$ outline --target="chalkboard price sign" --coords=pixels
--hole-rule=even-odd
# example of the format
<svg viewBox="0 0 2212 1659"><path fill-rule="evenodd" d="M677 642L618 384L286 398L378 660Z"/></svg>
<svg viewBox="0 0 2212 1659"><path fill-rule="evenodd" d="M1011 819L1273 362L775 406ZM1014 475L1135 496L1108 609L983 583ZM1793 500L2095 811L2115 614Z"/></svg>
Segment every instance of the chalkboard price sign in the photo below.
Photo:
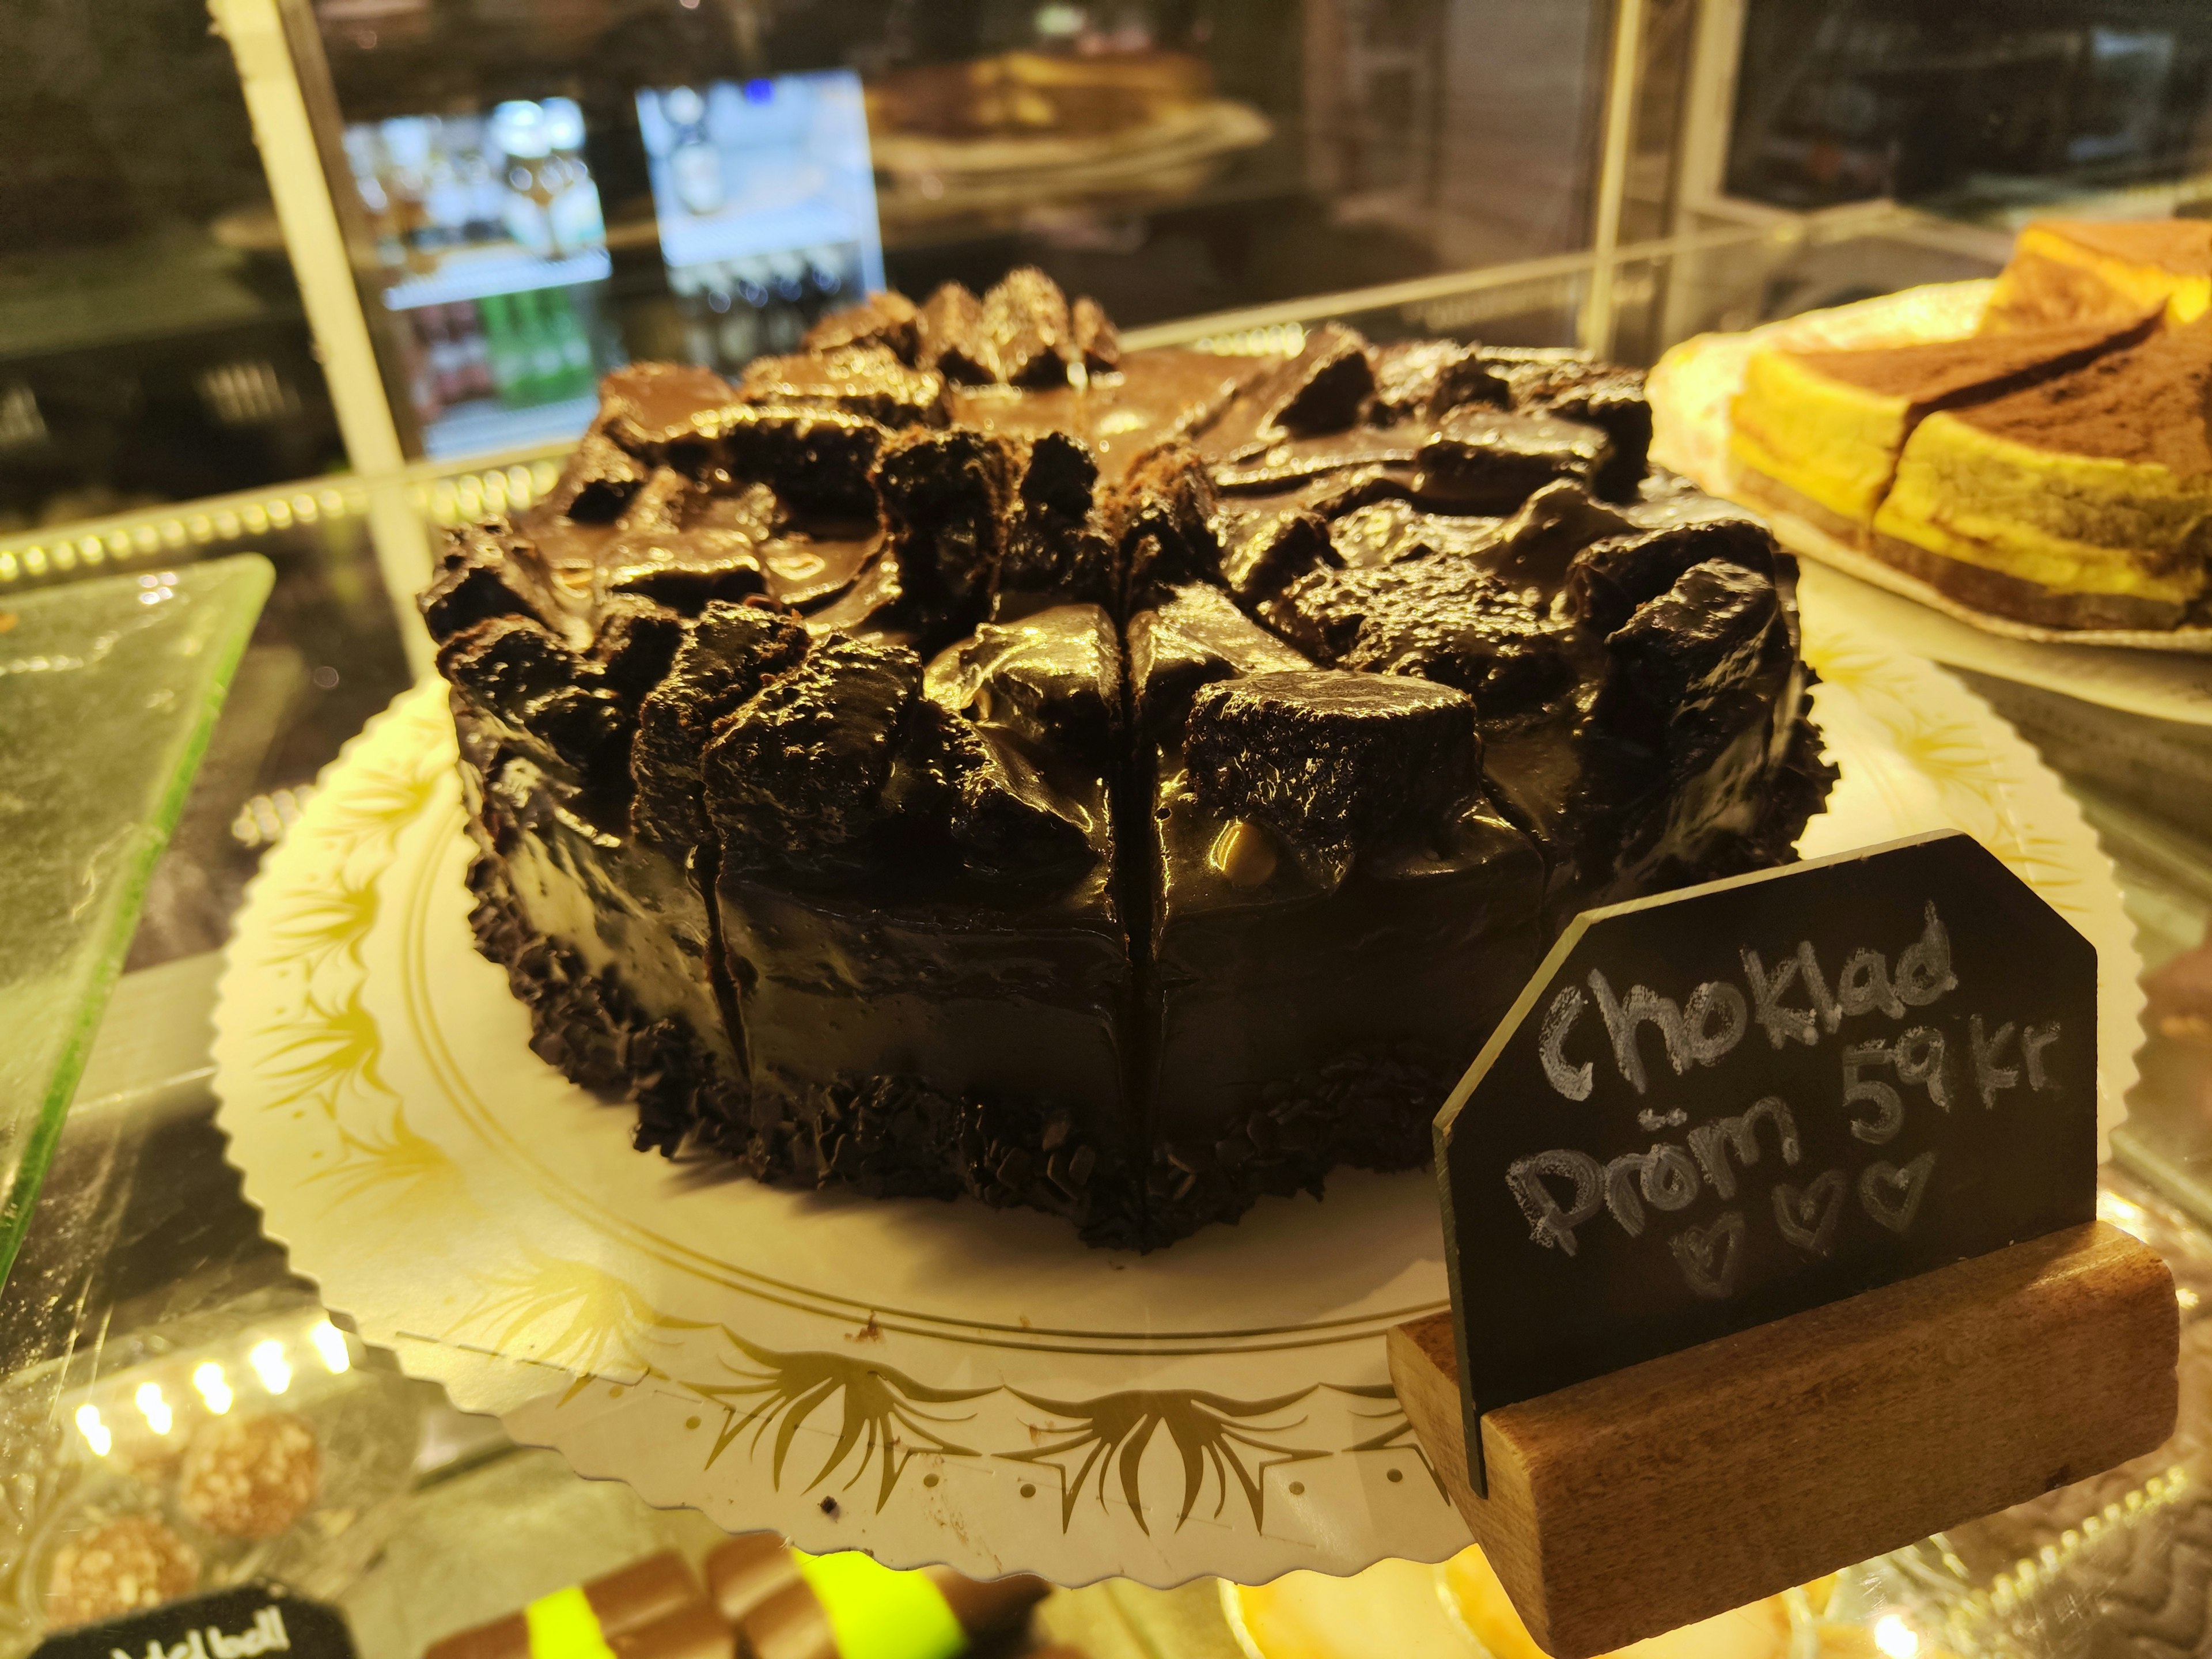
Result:
<svg viewBox="0 0 2212 1659"><path fill-rule="evenodd" d="M2089 944L1971 836L1946 832L1586 913L1568 929L1438 1116L1437 1152L1472 1486L1482 1492L1480 1413L2094 1218L2096 961Z"/></svg>

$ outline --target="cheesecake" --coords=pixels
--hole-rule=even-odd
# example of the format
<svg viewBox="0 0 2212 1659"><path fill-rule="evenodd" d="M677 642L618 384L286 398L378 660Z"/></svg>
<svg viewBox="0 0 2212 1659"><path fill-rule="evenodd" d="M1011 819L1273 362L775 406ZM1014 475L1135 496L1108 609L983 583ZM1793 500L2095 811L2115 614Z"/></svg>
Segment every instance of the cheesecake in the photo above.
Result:
<svg viewBox="0 0 2212 1659"><path fill-rule="evenodd" d="M2203 317L1994 398L1929 415L1906 440L1892 485L1871 523L1875 554L1976 609L2051 628L2166 630L2212 620L2212 317Z"/></svg>
<svg viewBox="0 0 2212 1659"><path fill-rule="evenodd" d="M2147 311L2160 313L2172 325L2187 325L2212 309L2212 222L2192 219L2132 222L2045 221L2032 222L2019 234L2012 257L1999 276L1980 327L1984 334L2001 334L2066 323L2122 323Z"/></svg>
<svg viewBox="0 0 2212 1659"><path fill-rule="evenodd" d="M2123 319L2064 324L1957 340L1874 348L1804 349L1771 345L1755 350L1747 364L1745 384L1731 406L1730 449L1744 492L1763 503L1796 513L1851 546L1865 546L1909 440L1922 422L1938 412L1981 403L2065 374L2148 336L2158 321L2154 312L2142 311Z"/></svg>

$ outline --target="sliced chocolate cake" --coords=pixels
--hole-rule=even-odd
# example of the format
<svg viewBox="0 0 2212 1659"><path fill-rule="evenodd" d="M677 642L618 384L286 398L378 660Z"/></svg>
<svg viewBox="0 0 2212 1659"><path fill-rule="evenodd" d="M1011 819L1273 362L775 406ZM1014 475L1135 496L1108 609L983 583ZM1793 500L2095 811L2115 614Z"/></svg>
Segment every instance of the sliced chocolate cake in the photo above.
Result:
<svg viewBox="0 0 2212 1659"><path fill-rule="evenodd" d="M1635 374L1573 356L1422 342L1380 347L1326 326L1289 358L1121 349L1103 312L1024 270L981 297L949 287L920 307L885 295L820 324L798 356L755 363L735 386L697 368L644 365L608 377L599 416L553 493L524 514L457 533L421 603L452 689L471 815L477 939L532 1008L538 1052L581 1083L635 1100L640 1147L731 1159L763 1181L1027 1206L1067 1215L1091 1242L1149 1249L1350 1165L1401 1169L1425 1157L1432 1114L1561 925L1583 906L1782 861L1832 780L1808 717L1790 565L1756 521L1646 468L1650 417Z"/></svg>

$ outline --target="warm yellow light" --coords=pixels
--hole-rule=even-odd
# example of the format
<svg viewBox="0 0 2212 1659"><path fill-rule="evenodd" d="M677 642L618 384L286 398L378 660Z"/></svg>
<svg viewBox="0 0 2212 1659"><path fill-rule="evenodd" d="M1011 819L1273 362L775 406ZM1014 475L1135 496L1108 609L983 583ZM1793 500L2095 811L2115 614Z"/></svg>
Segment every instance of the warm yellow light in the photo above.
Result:
<svg viewBox="0 0 2212 1659"><path fill-rule="evenodd" d="M275 1339L269 1339L255 1345L248 1352L248 1363L269 1394L280 1395L288 1390L292 1376L292 1369L286 1358L283 1345Z"/></svg>
<svg viewBox="0 0 2212 1659"><path fill-rule="evenodd" d="M335 1376L349 1370L350 1358L345 1334L327 1321L323 1321L313 1327L308 1334L310 1340L327 1370Z"/></svg>
<svg viewBox="0 0 2212 1659"><path fill-rule="evenodd" d="M112 1444L112 1436L102 1421L99 1409L89 1402L80 1407L75 1414L76 1424L94 1453L103 1457L109 1454Z"/></svg>
<svg viewBox="0 0 2212 1659"><path fill-rule="evenodd" d="M1891 1613L1878 1620L1872 1629L1875 1645L1889 1659L1914 1659L1921 1646L1920 1638L1900 1615Z"/></svg>
<svg viewBox="0 0 2212 1659"><path fill-rule="evenodd" d="M221 1366L212 1360L202 1364L192 1372L192 1382L210 1412L217 1415L226 1413L232 1405L234 1397Z"/></svg>
<svg viewBox="0 0 2212 1659"><path fill-rule="evenodd" d="M149 1381L138 1386L134 1396L135 1403L154 1433L164 1437L170 1432L173 1425L173 1413L157 1383Z"/></svg>

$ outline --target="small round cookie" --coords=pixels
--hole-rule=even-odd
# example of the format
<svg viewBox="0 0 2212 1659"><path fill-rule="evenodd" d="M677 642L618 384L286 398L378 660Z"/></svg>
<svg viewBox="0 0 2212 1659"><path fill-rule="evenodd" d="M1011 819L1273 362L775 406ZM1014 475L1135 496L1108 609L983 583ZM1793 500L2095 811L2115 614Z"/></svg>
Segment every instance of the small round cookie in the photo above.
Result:
<svg viewBox="0 0 2212 1659"><path fill-rule="evenodd" d="M197 1433L184 1459L176 1494L179 1508L195 1523L220 1536L255 1540L270 1538L292 1525L314 1501L320 1486L320 1452L314 1431L305 1419L288 1413L256 1417L217 1419Z"/></svg>
<svg viewBox="0 0 2212 1659"><path fill-rule="evenodd" d="M162 1605L191 1593L198 1583L200 1559L191 1547L157 1518L131 1515L108 1522L65 1541L55 1553L47 1578L44 1604L50 1626L58 1628L91 1623Z"/></svg>

